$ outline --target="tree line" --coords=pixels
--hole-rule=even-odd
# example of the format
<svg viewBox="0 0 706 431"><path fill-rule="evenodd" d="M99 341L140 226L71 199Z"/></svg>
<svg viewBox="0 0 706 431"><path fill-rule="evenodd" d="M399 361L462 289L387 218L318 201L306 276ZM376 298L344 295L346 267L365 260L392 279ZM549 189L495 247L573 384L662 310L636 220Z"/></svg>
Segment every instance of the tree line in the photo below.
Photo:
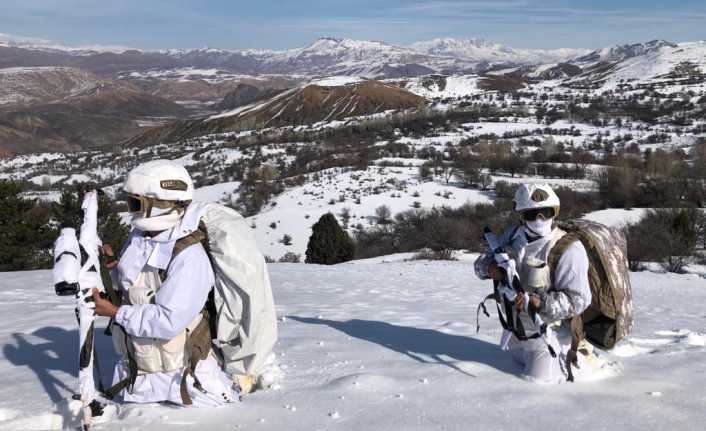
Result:
<svg viewBox="0 0 706 431"><path fill-rule="evenodd" d="M83 217L81 206L84 193L91 188L87 185L80 185L68 188L61 194L58 202L48 202L23 196L24 191L21 184L15 182L2 180L0 186L0 271L10 271L44 269L51 268L53 263L52 247L62 228L69 227L79 230ZM121 223L117 203L103 194L99 200L99 233L104 243L119 247L127 239L128 227Z"/></svg>

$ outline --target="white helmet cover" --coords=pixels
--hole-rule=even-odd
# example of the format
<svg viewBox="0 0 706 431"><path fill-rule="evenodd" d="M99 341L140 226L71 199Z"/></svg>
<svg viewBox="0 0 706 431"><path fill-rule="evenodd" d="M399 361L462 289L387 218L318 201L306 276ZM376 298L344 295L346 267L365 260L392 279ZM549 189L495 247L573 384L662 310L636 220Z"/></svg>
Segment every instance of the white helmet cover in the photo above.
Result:
<svg viewBox="0 0 706 431"><path fill-rule="evenodd" d="M553 190L548 184L523 184L517 190L514 197L515 211L523 211L541 208L554 208L557 214L558 214L560 206L560 202L559 198Z"/></svg>
<svg viewBox="0 0 706 431"><path fill-rule="evenodd" d="M124 192L131 194L169 201L190 201L193 199L194 187L192 180L186 169L182 166L169 160L154 160L140 165L133 169L128 175L123 185Z"/></svg>

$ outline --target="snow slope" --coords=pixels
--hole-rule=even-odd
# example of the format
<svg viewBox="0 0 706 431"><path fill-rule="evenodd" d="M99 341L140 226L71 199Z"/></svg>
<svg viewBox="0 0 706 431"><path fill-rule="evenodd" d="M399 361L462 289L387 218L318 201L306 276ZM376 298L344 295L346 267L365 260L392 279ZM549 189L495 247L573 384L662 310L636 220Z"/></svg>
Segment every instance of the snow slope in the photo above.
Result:
<svg viewBox="0 0 706 431"><path fill-rule="evenodd" d="M446 77L439 77L435 79L432 77L413 78L408 81L404 87L407 90L413 93L424 97L431 98L441 97L442 98L453 97L458 98L475 94L483 93L484 91L479 85L480 76L474 75L453 75Z"/></svg>
<svg viewBox="0 0 706 431"><path fill-rule="evenodd" d="M594 65L599 65L605 62L614 62L609 69L594 72L588 67L588 75L583 74L569 81L584 80L588 76L602 83L605 89L614 88L623 82L646 83L653 83L668 82L675 90L680 89L679 85L680 81L695 83L703 82L703 75L706 71L706 41L685 42L676 44L659 41L654 41L650 43L619 47L610 47L593 53L583 59L595 61ZM582 67L591 66L591 62L584 62L580 57L576 62ZM680 72L679 65L690 64L689 73L683 67Z"/></svg>
<svg viewBox="0 0 706 431"><path fill-rule="evenodd" d="M634 208L630 210L624 209L608 209L592 212L586 215L582 218L592 221L598 222L611 227L621 227L627 224L635 224L641 220L650 209L638 208Z"/></svg>
<svg viewBox="0 0 706 431"><path fill-rule="evenodd" d="M400 212L412 209L416 201L426 208L445 206L458 207L466 203L492 203L493 193L469 189L464 189L439 182L420 182L418 178L418 168L410 167L370 167L364 171L340 172L334 169L321 172L321 179L286 191L274 199L273 206L248 219L249 224L253 225L258 243L263 253L277 260L288 252L304 255L311 232L311 227L324 214L331 212L342 222L341 214L344 208L349 208L351 215L349 226L351 233L353 227L359 224L367 227L376 223L375 209L383 205L389 206L392 216ZM285 234L292 236L292 244L288 246L280 242ZM360 198L360 203L356 203L356 198Z"/></svg>
<svg viewBox="0 0 706 431"><path fill-rule="evenodd" d="M281 264L270 266L280 322L280 340L276 348L285 376L278 389L246 396L242 403L215 409L184 409L161 405L120 405L111 422L93 428L97 430L194 430L198 429L297 430L516 430L605 430L702 430L706 425L705 321L702 305L706 299L705 281L693 275L633 274L636 325L633 334L608 357L622 364L622 372L613 378L596 382L545 387L528 383L518 377L519 368L497 346L500 325L493 319L482 318L480 333L475 334L475 305L490 289L489 283L475 279L470 263L420 262L322 266ZM0 273L0 375L0 429L7 431L69 429L76 424L71 412L77 402L67 402L75 386L77 338L72 299L54 297L49 271ZM108 339L99 331L98 345L106 375L111 355Z"/></svg>

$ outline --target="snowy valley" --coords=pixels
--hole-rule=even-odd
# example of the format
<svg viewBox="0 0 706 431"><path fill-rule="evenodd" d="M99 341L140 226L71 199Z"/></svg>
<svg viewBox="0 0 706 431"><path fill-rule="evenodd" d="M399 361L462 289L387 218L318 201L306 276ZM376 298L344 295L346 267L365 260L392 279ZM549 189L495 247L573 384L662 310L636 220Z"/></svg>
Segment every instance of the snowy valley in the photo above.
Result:
<svg viewBox="0 0 706 431"><path fill-rule="evenodd" d="M52 230L59 224L51 215L84 187L99 187L113 200L123 224L130 219L120 188L129 170L146 161L168 158L185 167L194 180L196 202L218 202L242 213L269 261L281 337L274 351L283 374L273 389L246 396L241 403L216 409L181 409L166 405L112 405L96 430L151 429L373 430L706 429L706 311L706 118L706 42L655 41L596 49L519 50L480 39L438 39L401 46L379 42L323 38L306 47L281 51L212 49L147 51L116 47L70 47L0 34L0 182L18 184L18 196L33 204ZM549 183L561 195L561 218L584 218L625 230L628 237L635 324L633 332L613 350L600 353L611 365L594 381L548 388L522 381L519 365L497 347L501 329L492 311L476 332L476 306L493 288L474 276L473 261L483 248L482 224L498 229L513 220L511 196L520 183ZM50 270L0 272L0 416L0 430L67 430L77 427L79 402L73 400L77 369L74 300L54 296ZM303 265L313 224L331 212L357 245L355 260L333 266ZM656 234L671 222L640 225L655 209L690 219L688 251ZM98 348L105 380L115 358L110 339L98 331ZM537 414L549 405L554 413Z"/></svg>

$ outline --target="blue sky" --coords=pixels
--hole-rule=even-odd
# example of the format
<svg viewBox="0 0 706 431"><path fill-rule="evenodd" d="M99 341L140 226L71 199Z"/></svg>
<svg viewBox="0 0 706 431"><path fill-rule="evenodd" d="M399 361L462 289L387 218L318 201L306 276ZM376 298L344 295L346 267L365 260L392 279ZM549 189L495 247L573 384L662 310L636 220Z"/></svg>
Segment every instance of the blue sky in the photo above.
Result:
<svg viewBox="0 0 706 431"><path fill-rule="evenodd" d="M263 0L250 1L206 0L2 0L0 7L0 33L43 38L78 45L96 44L129 46L139 48L194 48L206 46L224 48L288 48L308 45L320 36L327 36L384 41L402 44L439 37L480 37L516 47L538 48L577 47L597 48L613 44L643 41L659 38L676 41L706 40L706 0L674 0L670 2L653 0L415 0L408 1L390 0L301 0L285 1Z"/></svg>

